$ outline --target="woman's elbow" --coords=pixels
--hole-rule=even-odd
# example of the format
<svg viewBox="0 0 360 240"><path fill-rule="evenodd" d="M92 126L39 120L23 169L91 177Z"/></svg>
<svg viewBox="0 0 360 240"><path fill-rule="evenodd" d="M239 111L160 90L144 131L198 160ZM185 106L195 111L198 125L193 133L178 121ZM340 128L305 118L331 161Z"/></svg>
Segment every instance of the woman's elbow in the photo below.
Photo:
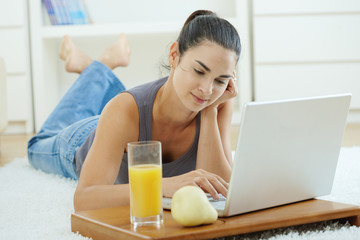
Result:
<svg viewBox="0 0 360 240"><path fill-rule="evenodd" d="M76 212L82 211L87 209L84 209L84 205L81 200L82 198L82 190L77 188L75 191L73 200L74 210Z"/></svg>

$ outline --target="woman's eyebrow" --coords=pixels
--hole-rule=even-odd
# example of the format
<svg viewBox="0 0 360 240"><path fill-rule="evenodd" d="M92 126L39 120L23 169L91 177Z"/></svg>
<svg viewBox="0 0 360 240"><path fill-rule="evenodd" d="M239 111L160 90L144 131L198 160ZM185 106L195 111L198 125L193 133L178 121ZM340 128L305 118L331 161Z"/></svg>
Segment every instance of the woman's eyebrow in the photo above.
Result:
<svg viewBox="0 0 360 240"><path fill-rule="evenodd" d="M205 64L198 60L194 60L201 65L206 71L211 72L211 71Z"/></svg>
<svg viewBox="0 0 360 240"><path fill-rule="evenodd" d="M207 72L211 72L211 70L202 62L198 60L194 60L203 67ZM230 78L233 76L231 75L221 75L218 77L223 78Z"/></svg>

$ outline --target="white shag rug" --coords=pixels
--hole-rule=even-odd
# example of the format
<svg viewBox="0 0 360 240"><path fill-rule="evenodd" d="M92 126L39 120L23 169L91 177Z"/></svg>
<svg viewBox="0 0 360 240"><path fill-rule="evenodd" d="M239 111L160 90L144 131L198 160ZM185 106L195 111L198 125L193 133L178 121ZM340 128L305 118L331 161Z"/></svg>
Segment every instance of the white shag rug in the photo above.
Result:
<svg viewBox="0 0 360 240"><path fill-rule="evenodd" d="M10 163L0 168L0 239L8 240L27 239L41 240L50 239L64 240L73 239L79 240L84 239L89 239L71 232L70 216L73 211L73 196L77 182L57 176L46 174L31 167L26 158L22 159L16 159ZM270 239L275 240L282 239L360 239L360 228L345 224L343 225L336 222L321 222L323 223L312 224L266 231L218 239ZM352 148L342 148L341 151L337 170L333 187L332 194L320 199L331 200L351 204L360 205L360 147L354 147Z"/></svg>

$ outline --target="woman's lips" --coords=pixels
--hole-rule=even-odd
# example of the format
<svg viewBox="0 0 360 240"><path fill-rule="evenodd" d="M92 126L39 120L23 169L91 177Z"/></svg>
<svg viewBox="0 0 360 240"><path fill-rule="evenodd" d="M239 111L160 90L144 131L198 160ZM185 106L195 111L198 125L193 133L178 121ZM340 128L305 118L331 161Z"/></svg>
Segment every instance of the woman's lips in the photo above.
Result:
<svg viewBox="0 0 360 240"><path fill-rule="evenodd" d="M190 94L194 97L193 98L195 101L196 102L200 104L203 104L209 100L200 98L193 94Z"/></svg>

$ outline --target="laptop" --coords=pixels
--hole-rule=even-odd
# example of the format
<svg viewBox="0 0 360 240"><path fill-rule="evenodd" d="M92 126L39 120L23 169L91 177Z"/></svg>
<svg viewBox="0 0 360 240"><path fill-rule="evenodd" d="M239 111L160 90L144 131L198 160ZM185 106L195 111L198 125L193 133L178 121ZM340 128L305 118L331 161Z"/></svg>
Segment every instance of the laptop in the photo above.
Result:
<svg viewBox="0 0 360 240"><path fill-rule="evenodd" d="M301 201L330 194L331 192L350 104L351 94L341 94L316 97L260 102L251 102L245 104L242 112L239 132L227 197L216 200L209 197L209 200L218 212L219 217L226 217ZM163 198L163 206L166 210L171 208L171 199Z"/></svg>

